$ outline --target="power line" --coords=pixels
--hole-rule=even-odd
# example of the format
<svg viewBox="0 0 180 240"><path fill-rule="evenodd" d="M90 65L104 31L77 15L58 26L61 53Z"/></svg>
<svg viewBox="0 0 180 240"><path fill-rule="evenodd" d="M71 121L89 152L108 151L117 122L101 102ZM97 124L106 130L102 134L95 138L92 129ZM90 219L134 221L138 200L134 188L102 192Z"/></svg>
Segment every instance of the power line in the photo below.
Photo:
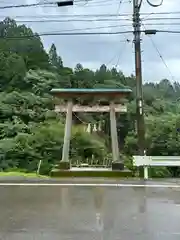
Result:
<svg viewBox="0 0 180 240"><path fill-rule="evenodd" d="M118 16L120 10L123 0L119 0L118 9L117 10L117 14L116 15ZM127 38L125 37L124 35L125 39Z"/></svg>
<svg viewBox="0 0 180 240"><path fill-rule="evenodd" d="M172 33L179 34L180 32L180 31L176 30L178 31L174 30L156 30L157 33Z"/></svg>
<svg viewBox="0 0 180 240"><path fill-rule="evenodd" d="M118 16L122 3L123 3L123 0L120 0L119 3L117 13ZM106 65L108 65L114 60L117 55L117 52L108 62ZM120 47L120 49L119 52L120 50L119 56L117 60L117 63L116 66L119 62L121 54L124 49L124 48L121 49ZM126 44L129 40L125 37L127 36L124 36ZM116 17L116 22L118 20Z"/></svg>
<svg viewBox="0 0 180 240"><path fill-rule="evenodd" d="M18 23L46 23L55 22L53 23L60 22L91 22L94 20L92 19L43 19L45 20L41 19L43 20L14 20ZM104 21L112 22L116 21L117 23L117 19L111 19L105 18L101 18L103 19L97 19L93 21L98 22L106 22ZM119 20L124 21L122 20L127 21L125 20L130 21L132 20L129 19L118 19ZM0 21L4 21L2 20L0 20ZM130 23L129 25L131 26Z"/></svg>
<svg viewBox="0 0 180 240"><path fill-rule="evenodd" d="M59 33L64 31L68 32L75 31L81 31L92 30L99 29L114 28L119 27L119 25L111 25L107 26L101 26L86 28L77 28L79 29L75 28L61 31L54 31L50 33L56 33L54 32Z"/></svg>
<svg viewBox="0 0 180 240"><path fill-rule="evenodd" d="M170 11L166 12L152 12L148 14L155 15L155 14L158 15L163 15L176 14L180 14L180 11ZM144 15L149 13L141 13L141 15Z"/></svg>
<svg viewBox="0 0 180 240"><path fill-rule="evenodd" d="M43 36L77 36L94 35L117 35L124 34L133 33L133 31L125 31L107 32L71 32L69 31L74 31L74 29L70 29L72 30L66 30L70 32L53 32L41 33L29 35L19 36L0 36L0 39L23 39L36 37ZM176 33L180 34L180 31L161 30L160 30L155 30L156 32L163 33ZM143 30L145 31L139 31L146 33L147 30ZM106 27L100 27L103 28L108 28ZM81 30L85 30L87 29L83 29ZM90 29L94 30L93 29L93 28ZM117 25L116 27L118 27Z"/></svg>
<svg viewBox="0 0 180 240"><path fill-rule="evenodd" d="M16 22L23 23L40 23L57 22L70 22L74 21L75 22L92 22L93 20L97 22L99 22L110 21L108 22L120 20L121 21L127 21L131 22L132 20L128 18L124 18L120 19L116 18L112 18L90 19L79 19L73 18L71 19L45 19L29 20L17 20L15 19ZM150 20L180 20L180 16L178 19L178 17L176 18L153 18L145 20L143 18L141 21L146 22ZM154 23L153 25L159 24L158 25L162 24L163 25L167 23ZM168 23L168 25L171 24L177 24L172 22L170 23ZM2 21L5 19L1 19L0 21ZM150 23L145 23L148 24L150 25Z"/></svg>
<svg viewBox="0 0 180 240"><path fill-rule="evenodd" d="M103 4L98 4L86 5L88 4L84 5L74 4L74 6L82 7L87 6L89 8L98 7L109 6L112 4L110 3L107 3Z"/></svg>
<svg viewBox="0 0 180 240"><path fill-rule="evenodd" d="M167 26L179 26L180 24L180 22L170 23L166 23L163 22L159 23L145 23L145 26L154 26L152 25L160 26L164 26L162 25Z"/></svg>
<svg viewBox="0 0 180 240"><path fill-rule="evenodd" d="M115 67L117 67L117 65L118 65L122 54L125 47L121 49L122 48L120 48L119 52L120 50L118 58L117 57L117 61ZM118 8L117 14L117 16L119 12L123 2L123 0L120 0ZM129 42L129 38L128 40L125 35L124 37L126 41L126 43ZM125 44L125 46L126 46L126 45Z"/></svg>
<svg viewBox="0 0 180 240"><path fill-rule="evenodd" d="M119 25L110 25L108 26L99 26L92 28L94 27L86 28L77 28L69 29L61 31L56 31L50 32L51 34L55 33L59 33L58 34L62 32L63 34L64 31L68 32L77 31L81 31L94 30L99 29L114 28L119 27ZM45 33L41 33L39 34L43 34Z"/></svg>
<svg viewBox="0 0 180 240"><path fill-rule="evenodd" d="M63 17L67 18L71 17L75 18L77 17L81 17L85 18L86 17L88 18L93 17L91 18L98 17L119 17L132 16L132 13L125 13L121 14L89 14L64 14L58 15L60 14L42 15L39 16L35 15L28 15L24 16L20 15L20 16L17 15L13 17L18 18L42 18L54 18L59 17L57 18ZM180 14L180 10L179 12L161 12L151 13L145 12L147 13L141 13L141 15L161 15L168 14ZM7 15L1 15L2 18L7 18ZM162 19L162 18L158 18L158 19ZM165 20L167 18L163 18ZM169 19L171 20L171 18L168 18ZM148 18L147 20L149 20Z"/></svg>
<svg viewBox="0 0 180 240"><path fill-rule="evenodd" d="M111 3L113 2L110 0L102 0L96 1L92 0L94 1L87 1L89 4L100 3L112 2ZM82 0L77 0L74 2L78 3L82 3ZM119 0L114 0L115 3L116 1L119 2Z"/></svg>
<svg viewBox="0 0 180 240"><path fill-rule="evenodd" d="M152 3L150 0L146 0L147 3L152 7L158 7L162 5L164 1L165 0L159 0L159 3L157 4ZM143 0L141 0L141 1L142 1Z"/></svg>
<svg viewBox="0 0 180 240"><path fill-rule="evenodd" d="M152 20L150 21L164 20L180 20L180 17L171 17L169 18L165 17L167 18L159 17L158 18L154 18L142 19L144 21L148 21Z"/></svg>
<svg viewBox="0 0 180 240"><path fill-rule="evenodd" d="M11 5L7 6L9 5L3 6L1 6L0 9L8 9L15 8L30 7L38 6L49 5L47 4L52 5L57 5L57 3L55 2L49 2L45 3L41 3L27 4L13 5Z"/></svg>
<svg viewBox="0 0 180 240"><path fill-rule="evenodd" d="M108 2L112 4L112 0L102 0L96 1L92 0L94 1L88 1L89 4L100 3L107 3ZM123 1L123 3L129 3L130 0L125 0L127 1ZM120 3L119 2L119 0L114 0L113 3L116 2ZM74 2L78 3L76 2L83 2L80 0L78 0Z"/></svg>
<svg viewBox="0 0 180 240"><path fill-rule="evenodd" d="M110 32L112 33L106 32L73 32L75 33L71 32L60 32L46 33L42 33L29 35L23 36L8 36L4 37L0 36L0 39L23 39L36 37L43 36L75 36L96 35L116 35L130 33L134 32L132 31L118 31L116 32Z"/></svg>
<svg viewBox="0 0 180 240"><path fill-rule="evenodd" d="M37 3L27 4L11 5L1 6L0 9L5 9L18 8L31 7L35 7L39 6L44 7L52 7L53 5L55 6L58 4L55 2L45 2L43 3ZM104 3L104 1L98 1L96 2L92 2L95 3ZM88 4L90 2L88 1L86 2L84 2L86 3L82 5L83 6ZM80 2L82 1L78 1L76 2ZM109 3L112 4L112 2ZM101 6L103 5L98 5ZM127 2L129 2L128 0ZM80 5L78 5L80 6L82 6Z"/></svg>
<svg viewBox="0 0 180 240"><path fill-rule="evenodd" d="M92 30L101 29L112 28L116 28L120 26L118 25L111 25L107 26L99 26L95 27L83 28L79 28L67 29L60 31L53 31L49 33L51 34L56 33L60 34L58 33L63 33L64 31L68 32L79 31L83 31ZM44 34L45 33L40 33L40 35ZM109 33L108 31L107 34ZM123 24L122 26L124 26Z"/></svg>
<svg viewBox="0 0 180 240"><path fill-rule="evenodd" d="M180 34L180 31L178 30L170 30L156 29L151 29L149 30L142 30L139 32L143 32L147 35L149 35L149 31L151 31L152 32L153 30L153 34L160 33L169 33Z"/></svg>
<svg viewBox="0 0 180 240"><path fill-rule="evenodd" d="M119 25L111 25L107 26L99 26L92 28L94 27L86 28L78 28L68 29L60 31L56 31L48 32L38 33L39 36L50 35L54 34L58 34L58 35L65 32L64 31L68 32L79 31L95 30L98 29L115 28L120 26ZM36 34L33 34L33 36L36 36ZM107 34L109 33L108 31ZM7 37L9 37L8 35ZM18 35L17 37L19 37Z"/></svg>
<svg viewBox="0 0 180 240"><path fill-rule="evenodd" d="M107 6L118 3L120 1L115 0L117 1L112 1L114 2L107 0L109 1L97 1L99 2L95 1L94 3L94 1L90 3L91 2L87 2L87 4L79 5L81 4L74 4L74 6L81 6L79 7L83 6L87 6L88 8L91 7L95 7L99 6L104 7L102 6ZM128 1L123 1L123 4L126 3L130 2Z"/></svg>
<svg viewBox="0 0 180 240"><path fill-rule="evenodd" d="M98 17L118 17L116 16L120 17L131 16L133 15L131 13L117 14L100 14L96 13L98 14L60 14L62 15L58 14L42 15L28 15L22 16L24 15L17 16L17 15L13 17L20 18L47 18L51 17L52 18L57 18L55 17L61 18L59 17L67 18L74 17L72 18L81 17L86 18L86 17L88 18L93 17L91 18ZM1 15L1 17L6 18L7 18L7 15Z"/></svg>

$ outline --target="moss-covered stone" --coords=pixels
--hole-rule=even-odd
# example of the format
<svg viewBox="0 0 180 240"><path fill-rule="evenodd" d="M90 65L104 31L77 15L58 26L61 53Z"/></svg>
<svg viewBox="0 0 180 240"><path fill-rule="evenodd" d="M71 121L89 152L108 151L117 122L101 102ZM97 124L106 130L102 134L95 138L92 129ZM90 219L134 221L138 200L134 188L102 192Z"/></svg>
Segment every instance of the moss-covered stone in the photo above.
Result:
<svg viewBox="0 0 180 240"><path fill-rule="evenodd" d="M70 162L63 162L61 161L58 166L59 169L62 170L69 170L71 166L70 167Z"/></svg>
<svg viewBox="0 0 180 240"><path fill-rule="evenodd" d="M53 169L51 173L51 176L54 177L60 177L64 178L69 177L77 177L82 178L80 177L87 178L123 178L132 177L132 173L130 170L126 169L122 171L111 171L107 170L101 171L90 170L86 171L87 170L81 171L76 171L56 169Z"/></svg>

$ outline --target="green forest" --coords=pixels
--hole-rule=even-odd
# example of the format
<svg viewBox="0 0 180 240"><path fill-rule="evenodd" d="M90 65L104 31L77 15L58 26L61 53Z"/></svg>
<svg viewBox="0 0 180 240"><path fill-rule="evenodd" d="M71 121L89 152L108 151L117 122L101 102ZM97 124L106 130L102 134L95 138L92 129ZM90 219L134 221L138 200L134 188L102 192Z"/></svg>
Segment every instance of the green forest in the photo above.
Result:
<svg viewBox="0 0 180 240"><path fill-rule="evenodd" d="M13 169L20 169L27 172L36 172L39 160L42 160L41 174L48 174L54 165L58 163L61 159L64 128L65 115L55 113L54 108L55 100L49 91L54 88L131 88L133 93L128 100L128 113L117 115L117 119L118 135L121 155L125 162L126 166L132 169L131 156L137 154L136 116L135 89L136 83L134 75L126 76L120 71L114 68L108 69L105 64L95 71L82 67L84 66L79 62L74 69L64 66L62 57L58 55L55 44L46 52L39 36L24 25L17 25L13 19L7 18L0 23L0 98L0 171L9 171ZM143 84L145 111L146 139L147 155L180 155L180 100L180 82L171 83L168 79L159 79L158 83L151 82ZM77 161L84 162L93 156L96 161L101 164L106 159L111 158L111 149L109 141L110 132L109 125L109 114L79 114L73 114L73 123L71 147L71 159L72 163L76 163ZM152 170L153 176L172 177L180 175L179 168L157 168ZM84 131L82 125L88 123L96 123L100 121L103 123L101 132L90 134ZM86 100L79 99L75 99L81 103Z"/></svg>

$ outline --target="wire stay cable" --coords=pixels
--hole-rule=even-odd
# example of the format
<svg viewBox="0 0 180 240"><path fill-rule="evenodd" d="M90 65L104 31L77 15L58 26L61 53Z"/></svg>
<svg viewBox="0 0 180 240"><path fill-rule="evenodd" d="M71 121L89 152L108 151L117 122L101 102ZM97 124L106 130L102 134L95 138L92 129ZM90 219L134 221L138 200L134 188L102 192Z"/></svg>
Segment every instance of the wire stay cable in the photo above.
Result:
<svg viewBox="0 0 180 240"><path fill-rule="evenodd" d="M165 60L157 46L154 41L150 35L148 35L149 38L153 46L156 51L162 62L166 68L172 80L175 81L174 77L172 73ZM146 31L144 23L143 26Z"/></svg>
<svg viewBox="0 0 180 240"><path fill-rule="evenodd" d="M165 60L159 50L151 36L149 36L150 40L151 40L152 44L157 52L164 65L169 73L170 76L173 81L174 81L174 77L172 73Z"/></svg>

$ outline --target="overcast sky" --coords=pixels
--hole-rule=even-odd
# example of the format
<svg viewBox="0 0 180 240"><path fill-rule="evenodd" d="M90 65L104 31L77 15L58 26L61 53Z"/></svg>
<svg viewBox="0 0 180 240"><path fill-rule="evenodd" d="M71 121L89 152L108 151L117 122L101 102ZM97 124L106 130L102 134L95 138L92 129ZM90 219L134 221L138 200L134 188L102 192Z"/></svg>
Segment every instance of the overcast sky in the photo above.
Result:
<svg viewBox="0 0 180 240"><path fill-rule="evenodd" d="M29 20L35 20L35 16L39 19L46 17L46 19L52 19L55 17L59 20L70 19L74 18L73 15L99 15L96 17L85 18L93 21L85 22L76 22L78 21L62 22L28 23L27 25L35 31L40 33L44 32L63 31L72 30L75 32L104 32L108 33L132 30L131 24L132 4L129 0L122 0L122 5L119 0L89 0L88 2L81 0L75 0L75 5L70 7L58 8L56 6L50 7L41 7L21 8L1 10L1 17L9 16L21 21L24 19ZM64 65L74 67L77 63L81 63L84 67L88 67L94 70L102 64L106 64L109 68L114 66L121 70L127 75L134 74L134 49L132 41L133 37L132 33L126 34L108 35L64 36L49 36L43 37L43 42L46 49L49 49L52 43L55 43L59 54L63 59ZM158 33L157 35L150 37L142 35L142 55L143 77L144 81L158 81L163 78L167 78L173 81L179 81L180 77L180 34ZM144 18L143 24L149 29L180 30L180 25L147 25L153 23L157 24L166 23L180 23L180 20L165 19L157 20L151 19L159 17L162 18L175 17L180 18L180 14L166 15L151 14L149 13L170 12L178 11L179 7L179 0L165 0L162 6L158 8L153 8L146 3L146 0L144 0L141 11L148 14L141 17ZM51 0L0 0L0 6L12 4L47 2ZM110 17L102 17L101 14L114 14L113 21L109 21ZM114 16L118 14L130 13L128 16L120 17ZM161 0L151 0L152 3L157 3ZM79 30L79 29L93 28L89 30ZM80 16L76 19L86 19ZM96 19L107 19L103 21L99 21ZM154 45L152 43L151 39L153 39Z"/></svg>

